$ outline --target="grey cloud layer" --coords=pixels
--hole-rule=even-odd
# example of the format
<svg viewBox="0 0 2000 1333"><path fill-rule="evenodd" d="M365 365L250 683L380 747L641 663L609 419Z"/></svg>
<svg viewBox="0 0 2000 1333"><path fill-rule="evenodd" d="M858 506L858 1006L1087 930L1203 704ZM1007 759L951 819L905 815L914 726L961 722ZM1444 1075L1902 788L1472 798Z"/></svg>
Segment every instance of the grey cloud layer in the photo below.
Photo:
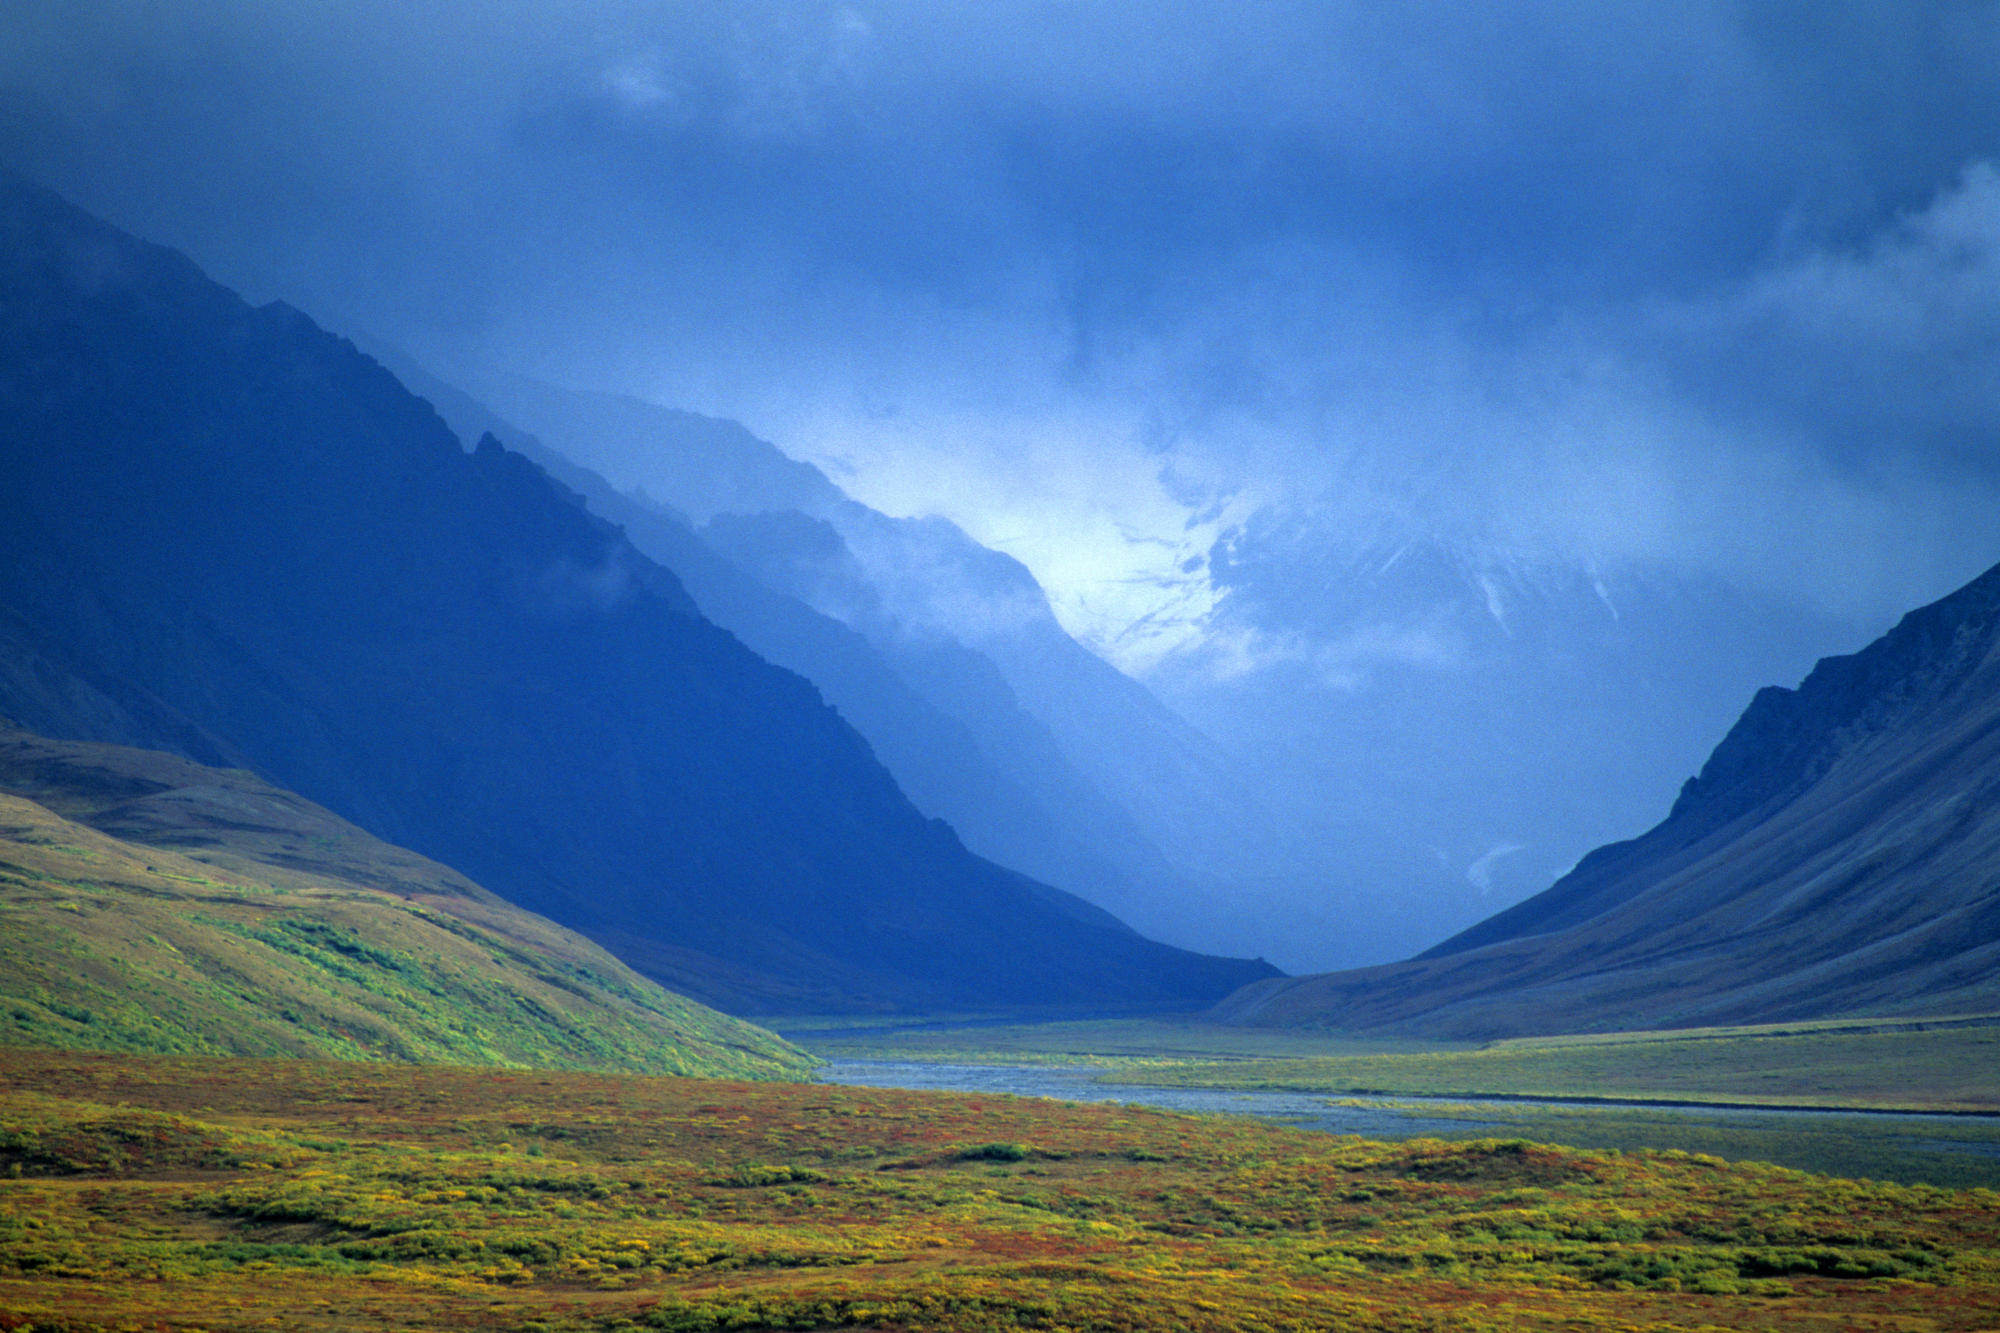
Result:
<svg viewBox="0 0 2000 1333"><path fill-rule="evenodd" d="M211 176L238 166L308 191L427 195L444 184L488 187L541 221L574 220L589 243L640 246L655 226L683 234L726 218L752 227L749 239L817 266L831 259L888 282L950 286L991 263L1050 265L1136 301L1167 291L1182 260L1287 238L1336 236L1385 246L1446 274L1523 266L1545 281L1569 273L1599 284L1666 280L1759 256L1785 231L1808 238L1866 231L1992 149L1994 24L1990 6L1451 6L997 4L479 5L97 5L25 0L13 7L7 81L20 135L131 131L162 159L151 185L207 163ZM587 186L583 198L544 190L549 175ZM132 142L85 155L107 162ZM622 199L624 214L585 211Z"/></svg>
<svg viewBox="0 0 2000 1333"><path fill-rule="evenodd" d="M1563 557L1667 557L1738 517L1702 487L1921 493L1933 467L1989 478L1993 467L1996 189L2000 12L1992 4L1350 5L766 3L165 4L19 0L0 21L0 154L122 221L180 244L257 293L313 296L382 333L616 387L689 393L715 408L770 404L773 360L787 366L789 401L847 401L881 416L933 397L986 406L1071 396L1133 426L1099 447L1155 449L1191 501L1240 487L1303 512L1337 494L1344 521L1406 522L1517 548L1553 545Z"/></svg>

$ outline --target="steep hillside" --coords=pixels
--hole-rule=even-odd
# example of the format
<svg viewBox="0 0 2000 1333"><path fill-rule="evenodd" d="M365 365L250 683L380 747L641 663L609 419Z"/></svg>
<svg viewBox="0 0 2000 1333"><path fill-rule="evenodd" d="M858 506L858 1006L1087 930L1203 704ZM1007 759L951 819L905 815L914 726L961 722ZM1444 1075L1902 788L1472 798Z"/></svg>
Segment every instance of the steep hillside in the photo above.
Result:
<svg viewBox="0 0 2000 1333"><path fill-rule="evenodd" d="M1404 1028L1453 1037L1777 1021L1838 1015L2000 1011L2000 566L1948 597L1913 613L1862 653L1823 660L1797 689L1762 690L1661 824L1638 839L1597 850L1550 889L1400 965L1257 984L1230 998L1216 1012L1234 1022Z"/></svg>
<svg viewBox="0 0 2000 1333"><path fill-rule="evenodd" d="M1151 934L1184 943L1224 940L1246 952L1275 933L1243 912L1246 883L1317 864L1317 834L1288 830L1259 792L1258 778L1138 684L1065 633L1034 575L1016 559L981 545L944 518L894 518L852 500L822 473L731 422L610 395L577 392L504 376L476 385L483 398L559 453L682 513L708 545L754 581L852 629L922 699L969 734L1010 787L1039 796L1041 807L1006 826L986 819L981 846L1008 865L1036 865ZM1061 834L1053 844L1026 833L1027 826L1053 822ZM1050 858L1051 848L1076 848L1086 855ZM1307 873L1318 897L1324 880ZM1066 876L1095 873L1087 884Z"/></svg>
<svg viewBox="0 0 2000 1333"><path fill-rule="evenodd" d="M863 736L919 811L947 821L974 853L1118 911L1181 888L1167 862L1126 813L1073 770L1046 729L1019 709L993 665L962 649L952 661L938 661L939 653L898 664L855 628L760 580L724 554L715 524L699 534L684 515L642 493L620 491L599 473L573 462L389 347L371 351L438 410L465 441L491 433L582 498L592 513L619 526L638 551L675 572L702 612L761 656L807 678ZM986 689L973 699L965 688L927 694L920 687L978 672L983 665ZM750 468L751 476L789 476L776 466ZM813 522L795 513L772 518Z"/></svg>
<svg viewBox="0 0 2000 1333"><path fill-rule="evenodd" d="M204 743L384 837L459 868L512 901L584 932L658 982L741 1012L1016 1005L1173 1008L1205 1003L1268 969L1150 944L1066 895L971 856L948 826L921 817L859 737L803 679L768 664L700 616L680 583L517 455L488 438L469 456L437 414L373 361L282 304L252 309L178 256L137 242L17 182L0 193L0 604L33 662L0 674L0 709L55 735L191 747Z"/></svg>
<svg viewBox="0 0 2000 1333"><path fill-rule="evenodd" d="M49 740L0 723L0 1030L0 1043L108 1050L334 1057L740 1077L797 1076L811 1060L771 1034L658 988L579 936L502 901L444 866L379 841L335 816L242 770L207 768L160 752Z"/></svg>

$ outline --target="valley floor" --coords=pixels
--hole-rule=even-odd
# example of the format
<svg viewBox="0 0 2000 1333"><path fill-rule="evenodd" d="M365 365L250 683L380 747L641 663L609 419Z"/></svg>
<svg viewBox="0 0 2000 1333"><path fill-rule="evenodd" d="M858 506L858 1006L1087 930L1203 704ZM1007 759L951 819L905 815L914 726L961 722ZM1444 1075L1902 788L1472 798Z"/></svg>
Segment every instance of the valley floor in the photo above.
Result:
<svg viewBox="0 0 2000 1333"><path fill-rule="evenodd" d="M1575 1147L1682 1150L1848 1176L1960 1187L2000 1187L2000 1018L1965 1016L1928 1020L1860 1020L1501 1041L1485 1046L1397 1041L1325 1031L1244 1029L1190 1021L1130 1020L1009 1025L930 1023L866 1030L835 1024L788 1023L787 1032L822 1056L840 1060L909 1062L920 1077L891 1074L866 1080L909 1086L1035 1089L1060 1069L1074 1090L1055 1094L1142 1100L1196 1089L1242 1097L1240 1106L1210 1095L1215 1109L1311 1120L1380 1137L1510 1135ZM998 1066L1022 1071L1007 1079L972 1072Z"/></svg>
<svg viewBox="0 0 2000 1333"><path fill-rule="evenodd" d="M1668 1030L1514 1039L1481 1044L1291 1028L1268 1029L1157 1019L1012 1024L942 1022L866 1028L796 1019L776 1025L788 1036L825 1058L1014 1063L1082 1063L1115 1065L1120 1082L1222 1088L1280 1088L1296 1091L1683 1102L1726 1105L2000 1114L2000 1014L1927 1018L1840 1019L1749 1027Z"/></svg>
<svg viewBox="0 0 2000 1333"><path fill-rule="evenodd" d="M828 1086L325 1062L96 1055L11 1048L0 1057L0 1329L748 1329L752 1328L1206 1330L1790 1329L1941 1330L1988 1328L2000 1293L2000 1194L1842 1180L1697 1156L1553 1148L1512 1140L1378 1142L1126 1107Z"/></svg>

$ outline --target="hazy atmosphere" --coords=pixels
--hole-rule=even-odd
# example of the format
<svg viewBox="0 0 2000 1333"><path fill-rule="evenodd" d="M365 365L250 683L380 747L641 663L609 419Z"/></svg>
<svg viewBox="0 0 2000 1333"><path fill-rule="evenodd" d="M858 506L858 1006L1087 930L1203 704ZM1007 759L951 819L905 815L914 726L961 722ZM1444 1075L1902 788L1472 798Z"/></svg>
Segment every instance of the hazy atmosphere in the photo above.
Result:
<svg viewBox="0 0 2000 1333"><path fill-rule="evenodd" d="M108 3L14 0L0 12L0 160L122 228L177 249L257 302L282 297L334 331L402 351L443 380L477 391L515 375L735 420L890 517L940 516L1031 570L1068 633L1146 686L1229 755L1248 816L1227 847L1176 860L1183 898L1121 913L1170 943L1309 971L1401 957L1545 887L1588 850L1652 826L1761 685L1797 683L1818 657L1853 651L2000 557L2000 5L1984 4L670 3ZM658 461L633 453L592 460L618 486L649 485Z"/></svg>

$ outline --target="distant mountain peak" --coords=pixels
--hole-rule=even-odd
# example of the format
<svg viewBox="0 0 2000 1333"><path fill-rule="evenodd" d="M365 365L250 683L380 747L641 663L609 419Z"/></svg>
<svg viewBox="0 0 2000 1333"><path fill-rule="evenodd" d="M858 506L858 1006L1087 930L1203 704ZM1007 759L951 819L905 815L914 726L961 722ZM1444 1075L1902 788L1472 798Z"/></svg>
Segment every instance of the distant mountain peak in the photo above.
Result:
<svg viewBox="0 0 2000 1333"><path fill-rule="evenodd" d="M1855 654L1824 658L1795 690L1773 686L1761 690L1697 775L1684 786L1668 818L1704 832L1794 796L1822 778L1841 757L1873 736L1895 729L1923 710L1944 705L1992 656L2000 626L2000 566L1996 566L1945 598L1910 613L1885 635Z"/></svg>

